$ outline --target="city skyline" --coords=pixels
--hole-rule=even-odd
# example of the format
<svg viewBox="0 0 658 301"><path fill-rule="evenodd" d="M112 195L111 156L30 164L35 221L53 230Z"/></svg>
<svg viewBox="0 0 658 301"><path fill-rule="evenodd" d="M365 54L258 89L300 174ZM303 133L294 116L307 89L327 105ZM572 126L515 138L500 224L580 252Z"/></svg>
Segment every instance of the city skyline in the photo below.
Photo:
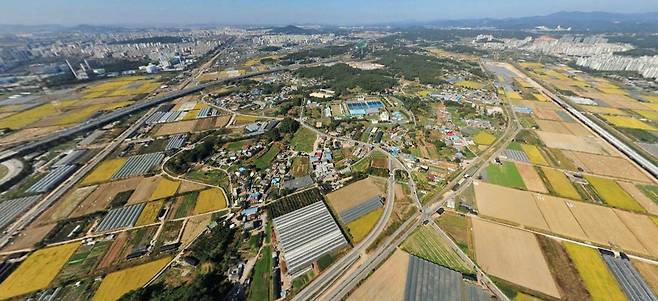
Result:
<svg viewBox="0 0 658 301"><path fill-rule="evenodd" d="M418 0L401 2L397 1L378 1L368 0L350 4L344 0L320 3L303 0L287 1L283 3L253 0L236 2L199 0L189 1L183 5L174 1L141 1L137 2L119 1L92 3L77 0L71 1L40 1L22 2L11 0L4 3L0 16L3 24L24 25L42 25L46 24L69 25L85 24L104 25L159 25L192 24L255 25L312 24L339 25L360 25L405 22L423 22L435 20L445 20L491 18L498 19L545 15L562 11L599 11L621 13L641 13L658 11L658 1L638 0L622 2L609 0L601 1L590 0L577 2L564 0L550 1L534 1L532 6L523 5L523 0L497 1L493 7L491 1L469 0L459 2ZM351 9L344 9L347 4Z"/></svg>

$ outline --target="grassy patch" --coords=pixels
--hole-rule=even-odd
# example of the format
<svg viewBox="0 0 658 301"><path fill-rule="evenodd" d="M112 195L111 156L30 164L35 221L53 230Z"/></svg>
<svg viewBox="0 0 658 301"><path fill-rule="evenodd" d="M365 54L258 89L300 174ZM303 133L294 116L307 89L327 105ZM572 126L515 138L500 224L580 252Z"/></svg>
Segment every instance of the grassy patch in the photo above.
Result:
<svg viewBox="0 0 658 301"><path fill-rule="evenodd" d="M309 174L310 167L309 158L305 156L298 156L294 158L293 159L291 170L291 175L294 177L301 177L305 176Z"/></svg>
<svg viewBox="0 0 658 301"><path fill-rule="evenodd" d="M195 206L196 201L198 197L199 192L194 192L181 196L185 198L184 199L182 203L178 208L175 213L174 219L175 218L182 218L187 216L192 210Z"/></svg>
<svg viewBox="0 0 658 301"><path fill-rule="evenodd" d="M651 199L654 203L658 204L658 186L646 185L637 185L640 190Z"/></svg>
<svg viewBox="0 0 658 301"><path fill-rule="evenodd" d="M271 300L271 285L272 263L272 251L270 246L265 246L261 251L260 257L255 263L252 281L247 299L249 301L256 301Z"/></svg>
<svg viewBox="0 0 658 301"><path fill-rule="evenodd" d="M470 230L470 224L468 218L458 214L450 212L444 212L440 217L435 220L439 227L446 232L465 253L469 254L471 237Z"/></svg>
<svg viewBox="0 0 658 301"><path fill-rule="evenodd" d="M525 184L514 163L508 161L504 161L501 165L495 164L490 164L487 168L487 181L493 184L522 189L526 189Z"/></svg>
<svg viewBox="0 0 658 301"><path fill-rule="evenodd" d="M254 161L254 164L257 169L261 170L265 169L269 167L273 159L279 154L280 150L280 149L277 145L272 145L265 154L264 154L258 158Z"/></svg>
<svg viewBox="0 0 658 301"><path fill-rule="evenodd" d="M308 153L313 151L313 145L316 139L316 134L311 130L304 127L301 127L294 135L290 143L294 150L299 151L306 152Z"/></svg>
<svg viewBox="0 0 658 301"><path fill-rule="evenodd" d="M482 131L478 133L473 137L473 141L477 144L482 145L489 145L493 144L496 140L495 136L487 132Z"/></svg>

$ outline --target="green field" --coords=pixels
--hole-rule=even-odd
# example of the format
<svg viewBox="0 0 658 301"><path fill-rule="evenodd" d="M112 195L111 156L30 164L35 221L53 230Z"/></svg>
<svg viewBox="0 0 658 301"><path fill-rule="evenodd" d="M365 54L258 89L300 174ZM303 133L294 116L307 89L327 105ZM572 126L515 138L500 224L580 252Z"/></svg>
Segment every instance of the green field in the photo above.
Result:
<svg viewBox="0 0 658 301"><path fill-rule="evenodd" d="M646 185L638 185L638 186L644 193L646 195L655 203L658 204L658 186Z"/></svg>
<svg viewBox="0 0 658 301"><path fill-rule="evenodd" d="M309 159L307 156L301 157L302 156L298 156L294 158L293 159L291 170L291 175L294 177L302 177L308 175L310 170L310 166Z"/></svg>
<svg viewBox="0 0 658 301"><path fill-rule="evenodd" d="M452 249L450 249L435 230L429 226L422 226L415 230L412 235L403 242L402 249L411 254L425 259L432 262L466 274L472 274L473 270L466 265Z"/></svg>
<svg viewBox="0 0 658 301"><path fill-rule="evenodd" d="M249 301L255 301L272 300L271 295L272 251L270 246L265 246L261 251L260 257L255 263L252 281L247 299Z"/></svg>
<svg viewBox="0 0 658 301"><path fill-rule="evenodd" d="M313 146L316 139L316 134L308 128L302 127L295 133L292 139L290 144L295 151L300 151L309 153L313 151Z"/></svg>
<svg viewBox="0 0 658 301"><path fill-rule="evenodd" d="M505 160L502 164L491 164L486 168L487 176L487 181L493 184L522 189L526 189L526 187L521 176L518 171L514 163Z"/></svg>
<svg viewBox="0 0 658 301"><path fill-rule="evenodd" d="M263 170L269 167L273 159L279 154L280 150L279 146L273 145L272 145L265 154L264 154L258 158L254 161L255 167L260 170Z"/></svg>

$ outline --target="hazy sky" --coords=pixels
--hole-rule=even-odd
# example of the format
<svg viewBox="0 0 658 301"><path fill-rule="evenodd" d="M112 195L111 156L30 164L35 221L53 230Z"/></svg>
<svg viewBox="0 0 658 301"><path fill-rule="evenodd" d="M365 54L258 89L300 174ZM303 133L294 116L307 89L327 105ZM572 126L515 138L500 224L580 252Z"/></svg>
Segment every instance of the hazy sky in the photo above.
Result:
<svg viewBox="0 0 658 301"><path fill-rule="evenodd" d="M299 0L215 0L16 0L0 0L0 24L62 24L66 25L79 24L200 24L204 23L221 24L302 24L307 23L320 24L363 24L380 22L491 17L496 18L542 15L560 11L575 11L638 12L658 11L658 0L459 0L455 1L437 0Z"/></svg>

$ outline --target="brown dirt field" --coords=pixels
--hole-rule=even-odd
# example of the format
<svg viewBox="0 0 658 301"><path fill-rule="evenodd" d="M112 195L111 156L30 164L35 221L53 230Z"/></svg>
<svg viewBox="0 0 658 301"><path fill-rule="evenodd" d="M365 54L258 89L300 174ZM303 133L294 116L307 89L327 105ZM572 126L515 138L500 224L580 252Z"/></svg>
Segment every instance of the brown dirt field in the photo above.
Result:
<svg viewBox="0 0 658 301"><path fill-rule="evenodd" d="M472 219L475 251L478 264L488 273L499 278L560 299L560 293L555 283L537 240L533 234L520 230L477 219Z"/></svg>
<svg viewBox="0 0 658 301"><path fill-rule="evenodd" d="M649 252L649 254L655 257L658 257L658 227L649 217L642 215L614 209L615 213L630 230L640 242Z"/></svg>
<svg viewBox="0 0 658 301"><path fill-rule="evenodd" d="M213 128L215 123L215 118L204 118L200 119L197 119L197 121L194 128L194 131L203 131L208 130Z"/></svg>
<svg viewBox="0 0 658 301"><path fill-rule="evenodd" d="M39 224L41 224L58 221L67 217L71 214L82 201L86 198L96 189L97 185L90 186L79 188L74 191L68 193L53 206L52 206L45 212L40 216L38 220Z"/></svg>
<svg viewBox="0 0 658 301"><path fill-rule="evenodd" d="M186 181L181 181L181 184L178 190L179 195L180 194L192 191L202 190L208 187L206 186L192 182Z"/></svg>
<svg viewBox="0 0 658 301"><path fill-rule="evenodd" d="M624 158L590 154L580 152L566 151L562 151L566 156L573 160L575 164L579 166L585 170L595 174L618 178L626 179L648 183L653 183L643 172L638 169L630 162Z"/></svg>
<svg viewBox="0 0 658 301"><path fill-rule="evenodd" d="M556 112L556 110L552 109L534 109L532 113L536 116L535 120L544 119L557 121L561 121L562 120Z"/></svg>
<svg viewBox="0 0 658 301"><path fill-rule="evenodd" d="M482 182L473 182L474 187L477 207L480 214L494 218L509 221L527 227L545 230L550 230L536 204L531 192L518 190L514 189Z"/></svg>
<svg viewBox="0 0 658 301"><path fill-rule="evenodd" d="M129 199L127 204L132 204L144 202L148 201L153 192L157 187L159 183L162 178L159 176L155 176L151 177L142 179Z"/></svg>
<svg viewBox="0 0 658 301"><path fill-rule="evenodd" d="M385 169L388 168L388 162L387 158L377 158L372 160L371 165L374 168L381 168Z"/></svg>
<svg viewBox="0 0 658 301"><path fill-rule="evenodd" d="M67 126L49 126L47 127L29 128L20 130L12 134L0 138L0 144L8 144L30 140L62 129Z"/></svg>
<svg viewBox="0 0 658 301"><path fill-rule="evenodd" d="M102 259L98 264L95 270L103 269L109 267L115 260L122 250L124 245L128 239L128 233L129 232L125 231L118 234L110 247Z"/></svg>
<svg viewBox="0 0 658 301"><path fill-rule="evenodd" d="M536 119L538 120L534 120L542 131L555 133L566 134L572 134L572 132L565 126L563 122L548 120Z"/></svg>
<svg viewBox="0 0 658 301"><path fill-rule="evenodd" d="M217 128L222 128L227 126L231 118L231 115L224 115L216 117L214 127Z"/></svg>
<svg viewBox="0 0 658 301"><path fill-rule="evenodd" d="M404 300L406 284L407 273L410 255L399 249L397 249L386 262L367 278L346 300Z"/></svg>
<svg viewBox="0 0 658 301"><path fill-rule="evenodd" d="M593 134L586 128L578 123L562 123L573 135L580 136L593 136Z"/></svg>
<svg viewBox="0 0 658 301"><path fill-rule="evenodd" d="M131 178L99 185L85 200L76 207L69 217L77 217L100 211L105 210L115 195L121 192L135 189L138 185L142 177Z"/></svg>
<svg viewBox="0 0 658 301"><path fill-rule="evenodd" d="M643 207L647 210L647 212L654 215L658 215L658 205L649 198L632 183L620 181L616 182L628 193Z"/></svg>
<svg viewBox="0 0 658 301"><path fill-rule="evenodd" d="M56 223L46 225L33 227L31 226L24 230L8 244L1 250L5 252L13 251L30 248L43 239L56 225Z"/></svg>
<svg viewBox="0 0 658 301"><path fill-rule="evenodd" d="M549 193L545 186L541 178L535 169L533 165L517 162L515 162L517 169L521 175L526 186L528 190L544 193Z"/></svg>
<svg viewBox="0 0 658 301"><path fill-rule="evenodd" d="M574 202L573 201L566 199L540 194L534 194L537 206L538 206L551 231L562 236L583 240L587 240L587 236L569 209L570 203Z"/></svg>
<svg viewBox="0 0 658 301"><path fill-rule="evenodd" d="M186 121L182 121L170 123L162 124L156 132L154 136L162 136L178 134L183 133L188 133L193 131L195 127L197 120L188 120Z"/></svg>
<svg viewBox="0 0 658 301"><path fill-rule="evenodd" d="M207 226L211 221L211 215L207 214L207 215L196 216L188 219L182 234L181 237L181 242L182 246L186 246L190 243L200 234L205 231Z"/></svg>
<svg viewBox="0 0 658 301"><path fill-rule="evenodd" d="M632 260L632 263L637 270L639 271L642 276L647 282L654 292L654 293L658 294L658 265L655 265L648 263L636 260Z"/></svg>
<svg viewBox="0 0 658 301"><path fill-rule="evenodd" d="M613 245L620 247L626 250L641 254L647 254L648 252L619 218L611 208L580 202L572 202L570 208L575 217L588 237L588 240L599 244L608 246Z"/></svg>
<svg viewBox="0 0 658 301"><path fill-rule="evenodd" d="M355 182L328 194L327 196L328 202L335 211L339 213L354 207L378 195L384 196L385 191L376 184L372 177L370 177L365 179Z"/></svg>
<svg viewBox="0 0 658 301"><path fill-rule="evenodd" d="M604 155L608 154L602 146L594 138L563 134L553 133L541 131L536 131L537 134L547 147L590 153Z"/></svg>
<svg viewBox="0 0 658 301"><path fill-rule="evenodd" d="M584 301L591 300L591 297L579 275L567 252L558 241L552 239L541 235L536 235L536 237L549 265L549 267L560 290L560 293L565 301Z"/></svg>

